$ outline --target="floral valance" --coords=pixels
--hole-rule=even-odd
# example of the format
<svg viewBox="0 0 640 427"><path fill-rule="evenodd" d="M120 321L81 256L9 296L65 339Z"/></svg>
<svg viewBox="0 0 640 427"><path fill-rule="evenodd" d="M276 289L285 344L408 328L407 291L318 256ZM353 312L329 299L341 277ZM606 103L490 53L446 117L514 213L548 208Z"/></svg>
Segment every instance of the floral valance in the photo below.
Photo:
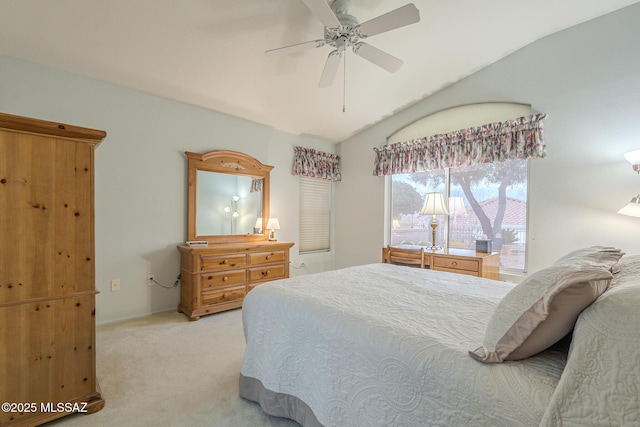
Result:
<svg viewBox="0 0 640 427"><path fill-rule="evenodd" d="M509 160L546 157L546 148L543 132L543 122L547 114L537 114L503 122L498 122L412 140L374 148L376 155L373 174L377 176L410 173L483 163L498 162Z"/></svg>
<svg viewBox="0 0 640 427"><path fill-rule="evenodd" d="M334 181L341 181L340 157L336 155L312 149L301 147L294 147L294 158L292 174L302 176L322 179Z"/></svg>

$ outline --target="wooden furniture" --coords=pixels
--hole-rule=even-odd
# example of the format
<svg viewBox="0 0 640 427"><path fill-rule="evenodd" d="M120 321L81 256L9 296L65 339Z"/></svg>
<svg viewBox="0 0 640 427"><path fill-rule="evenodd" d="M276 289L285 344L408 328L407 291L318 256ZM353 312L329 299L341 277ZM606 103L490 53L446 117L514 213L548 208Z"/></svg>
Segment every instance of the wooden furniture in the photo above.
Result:
<svg viewBox="0 0 640 427"><path fill-rule="evenodd" d="M215 150L201 154L189 152L185 153L188 159L188 211L187 232L188 240L206 241L210 243L249 242L261 242L269 238L264 232L269 217L270 199L270 172L274 167L263 164L247 154L226 150ZM231 205L235 196L240 196L242 191L242 201L252 195L261 195L255 205L248 208L256 211L249 212L238 210L239 217L234 218ZM248 218L252 231L237 232L232 225L244 222ZM242 177L248 177L251 187L242 188L237 181ZM217 227L221 232L209 231L217 225L229 221L229 234L225 226ZM214 218L214 224L206 223L210 218ZM217 212L227 214L217 216Z"/></svg>
<svg viewBox="0 0 640 427"><path fill-rule="evenodd" d="M181 301L178 309L188 316L190 320L198 320L200 316L240 307L246 294L256 286L267 281L289 277L289 250L294 244L290 242L266 242L259 244L244 244L240 243L218 244L202 247L178 246L181 256Z"/></svg>
<svg viewBox="0 0 640 427"><path fill-rule="evenodd" d="M425 259L425 251L423 247L417 248L401 248L388 246L388 262L396 264L399 264L424 268L428 265Z"/></svg>
<svg viewBox="0 0 640 427"><path fill-rule="evenodd" d="M227 150L216 150L201 154L186 152L188 160L188 214L187 235L188 241L206 241L208 246L200 247L185 245L178 246L181 256L181 299L178 310L186 314L190 320L198 320L200 316L240 307L246 294L257 285L272 280L289 277L289 252L293 242L269 241L266 228L269 217L270 172L272 168L245 154Z"/></svg>
<svg viewBox="0 0 640 427"><path fill-rule="evenodd" d="M497 280L499 279L499 268L500 262L499 253L480 253L472 250L456 249L451 248L438 251L424 250L424 268L429 268L435 270L444 271L481 277ZM406 262L402 262L404 258L397 255L400 253L410 251L420 251L419 247L394 247L388 246L382 249L382 261L386 263L405 264L409 264ZM391 256L395 253L395 257Z"/></svg>
<svg viewBox="0 0 640 427"><path fill-rule="evenodd" d="M106 132L0 113L0 245L0 401L15 405L0 410L0 425L37 425L68 414L68 409L90 413L102 409L104 402L96 377L95 320L94 213L94 150L106 136Z"/></svg>

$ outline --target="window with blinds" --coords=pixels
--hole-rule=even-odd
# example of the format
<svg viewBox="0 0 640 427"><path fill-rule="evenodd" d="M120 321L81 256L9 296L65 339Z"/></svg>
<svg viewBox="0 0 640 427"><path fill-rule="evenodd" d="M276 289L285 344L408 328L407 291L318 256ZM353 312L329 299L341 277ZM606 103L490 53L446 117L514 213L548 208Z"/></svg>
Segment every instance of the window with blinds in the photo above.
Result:
<svg viewBox="0 0 640 427"><path fill-rule="evenodd" d="M299 252L327 251L330 249L331 201L332 182L328 180L300 177L299 180L300 199L299 238Z"/></svg>

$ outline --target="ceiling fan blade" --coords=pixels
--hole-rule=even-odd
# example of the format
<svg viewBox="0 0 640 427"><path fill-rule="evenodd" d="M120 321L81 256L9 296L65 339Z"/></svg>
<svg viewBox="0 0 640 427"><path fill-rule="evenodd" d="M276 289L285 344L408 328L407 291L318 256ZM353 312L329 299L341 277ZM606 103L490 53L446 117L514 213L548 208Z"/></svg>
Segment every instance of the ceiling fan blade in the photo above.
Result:
<svg viewBox="0 0 640 427"><path fill-rule="evenodd" d="M331 8L325 0L302 0L311 11L314 16L326 27L333 28L338 27L341 25Z"/></svg>
<svg viewBox="0 0 640 427"><path fill-rule="evenodd" d="M361 35L366 37L378 34L398 28L418 22L420 19L419 11L413 3L408 4L399 8L360 24L359 29Z"/></svg>
<svg viewBox="0 0 640 427"><path fill-rule="evenodd" d="M324 46L325 42L324 40L313 40L315 41L310 41L292 45L273 49L265 51L265 56L270 56L288 54L295 53L318 47Z"/></svg>
<svg viewBox="0 0 640 427"><path fill-rule="evenodd" d="M353 47L353 52L357 55L390 72L394 72L401 68L403 61L385 52L366 43L360 42Z"/></svg>
<svg viewBox="0 0 640 427"><path fill-rule="evenodd" d="M327 58L319 84L319 87L325 88L331 86L335 78L342 56L342 52L335 50L330 52Z"/></svg>

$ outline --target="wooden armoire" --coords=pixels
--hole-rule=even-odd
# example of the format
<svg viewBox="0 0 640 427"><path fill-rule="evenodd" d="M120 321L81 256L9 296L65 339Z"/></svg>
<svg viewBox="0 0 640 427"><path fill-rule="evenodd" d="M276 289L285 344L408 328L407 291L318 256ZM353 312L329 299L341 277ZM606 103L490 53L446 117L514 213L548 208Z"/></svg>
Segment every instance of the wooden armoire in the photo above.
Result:
<svg viewBox="0 0 640 427"><path fill-rule="evenodd" d="M102 409L104 403L96 377L95 316L94 211L94 150L107 134L102 131L0 113L0 402L3 406L0 416L0 426L38 425L74 411L91 413Z"/></svg>

